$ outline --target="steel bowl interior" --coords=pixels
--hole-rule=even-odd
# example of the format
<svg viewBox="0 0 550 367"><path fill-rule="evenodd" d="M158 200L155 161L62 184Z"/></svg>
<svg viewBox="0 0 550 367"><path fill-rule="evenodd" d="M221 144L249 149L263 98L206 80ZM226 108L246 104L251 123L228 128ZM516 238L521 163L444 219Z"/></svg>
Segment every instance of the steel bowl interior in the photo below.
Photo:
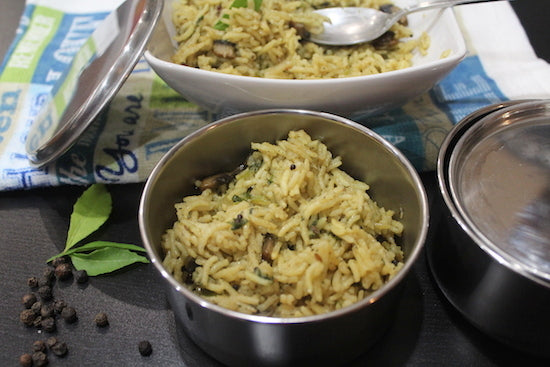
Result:
<svg viewBox="0 0 550 367"><path fill-rule="evenodd" d="M320 352L316 346L327 334L309 335L310 343L300 342L300 351L283 340L294 340L294 336L303 334L311 326L331 322L351 325L358 321L357 331L339 330L344 341L354 345L355 353L365 350L365 333L381 332L382 326L369 331L363 324L370 318L357 316L374 304L383 305L381 300L394 298L389 295L402 281L421 251L428 229L428 202L423 186L414 168L396 148L367 128L344 118L329 114L302 110L265 110L236 115L220 120L193 133L174 146L155 167L144 188L139 209L139 225L144 244L153 263L167 281L172 308L187 333L204 349L225 363L236 364L245 362L236 355L243 353L258 363L278 365L291 361L298 356L307 356L319 361L331 353L336 356L336 346ZM163 253L160 244L161 236L176 220L173 206L185 196L194 193L194 182L198 178L232 169L244 161L250 152L250 143L284 139L290 130L304 129L314 138L321 139L333 154L341 156L344 170L355 178L369 183L371 196L381 205L402 215L405 230L400 242L406 257L404 268L381 289L357 304L327 314L300 318L279 318L242 314L219 307L198 296L177 282L162 266ZM259 343L250 332L250 328L261 329L260 334L272 341L268 344L281 346L266 353L264 349L253 347ZM216 340L220 327L247 335L248 341ZM210 322L217 318L217 326Z"/></svg>

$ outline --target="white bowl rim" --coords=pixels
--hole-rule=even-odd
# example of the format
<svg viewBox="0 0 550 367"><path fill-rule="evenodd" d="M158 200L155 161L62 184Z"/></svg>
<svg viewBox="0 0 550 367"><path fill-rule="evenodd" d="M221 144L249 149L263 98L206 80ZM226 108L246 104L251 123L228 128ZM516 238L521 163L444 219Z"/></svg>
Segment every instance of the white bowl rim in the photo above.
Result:
<svg viewBox="0 0 550 367"><path fill-rule="evenodd" d="M345 82L362 82L366 80L382 80L396 77L402 74L409 74L424 70L432 70L456 64L466 57L467 53L465 45L460 51L455 53L445 58L430 61L421 65L414 65L403 69L388 71L376 74L336 78L314 79L283 79L247 76L231 74L215 71L205 70L175 63L158 58L153 53L148 50L144 51L144 56L148 63L153 66L166 68L173 69L177 72L190 73L196 74L197 77L203 76L209 78L217 78L221 82L226 81L230 81L234 82L239 81L246 83L272 83L276 85L295 84L299 84L303 86L314 86L326 84L327 85ZM466 45L462 41L461 44Z"/></svg>

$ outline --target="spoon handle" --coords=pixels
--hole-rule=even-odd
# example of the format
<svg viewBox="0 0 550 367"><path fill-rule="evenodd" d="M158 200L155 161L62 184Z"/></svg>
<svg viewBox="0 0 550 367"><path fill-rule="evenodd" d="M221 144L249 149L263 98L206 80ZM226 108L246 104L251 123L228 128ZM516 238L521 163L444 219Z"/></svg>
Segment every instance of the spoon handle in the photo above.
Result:
<svg viewBox="0 0 550 367"><path fill-rule="evenodd" d="M401 16L415 12L420 11L438 8L444 8L462 4L473 3L489 2L498 1L503 1L501 0L430 0L426 1L423 1L415 5L410 6L404 9L400 13Z"/></svg>

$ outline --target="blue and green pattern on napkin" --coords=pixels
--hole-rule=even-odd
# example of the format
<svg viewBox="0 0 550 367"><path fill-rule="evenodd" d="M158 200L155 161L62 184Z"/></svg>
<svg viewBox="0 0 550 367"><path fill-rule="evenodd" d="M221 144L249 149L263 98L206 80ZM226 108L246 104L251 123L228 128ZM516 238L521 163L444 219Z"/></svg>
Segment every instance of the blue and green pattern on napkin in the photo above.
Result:
<svg viewBox="0 0 550 367"><path fill-rule="evenodd" d="M181 97L158 78L145 61L141 60L113 100L78 141L73 148L57 161L42 168L31 167L25 152L25 143L30 126L53 87L65 77L72 59L100 22L108 15L109 11L93 12L67 12L33 4L33 0L28 0L18 31L0 69L0 190L30 189L34 187L73 184L85 185L93 182L114 183L140 182L145 180L158 160L180 139L217 118ZM487 74L483 60L472 50L469 56L454 70L431 90L399 108L374 116L357 117L356 121L370 127L402 151L419 171L434 170L440 144L453 125L469 114L482 107L514 97L503 93L496 82ZM113 0L117 6L120 0Z"/></svg>

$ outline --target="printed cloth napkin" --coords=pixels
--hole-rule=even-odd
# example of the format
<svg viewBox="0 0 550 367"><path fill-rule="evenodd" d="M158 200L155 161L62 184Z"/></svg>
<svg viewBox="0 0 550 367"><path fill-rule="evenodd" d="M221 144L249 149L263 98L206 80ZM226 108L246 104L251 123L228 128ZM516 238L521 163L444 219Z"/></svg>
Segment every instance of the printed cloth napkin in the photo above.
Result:
<svg viewBox="0 0 550 367"><path fill-rule="evenodd" d="M0 68L0 191L72 184L84 185L96 182L109 183L128 183L144 181L160 158L178 141L191 132L219 118L187 101L161 81L142 58L132 73L105 111L90 126L68 153L46 167L36 168L30 164L25 149L25 141L30 127L44 101L77 52L105 17L120 5L123 0L98 0L82 2L67 0L28 0L17 33ZM550 98L550 65L536 56L523 29L510 4L504 1L460 6L454 10L468 45L469 54L448 76L429 91L401 107L379 115L355 119L374 130L400 149L420 172L434 169L440 144L453 125L472 112L490 104L512 99Z"/></svg>

